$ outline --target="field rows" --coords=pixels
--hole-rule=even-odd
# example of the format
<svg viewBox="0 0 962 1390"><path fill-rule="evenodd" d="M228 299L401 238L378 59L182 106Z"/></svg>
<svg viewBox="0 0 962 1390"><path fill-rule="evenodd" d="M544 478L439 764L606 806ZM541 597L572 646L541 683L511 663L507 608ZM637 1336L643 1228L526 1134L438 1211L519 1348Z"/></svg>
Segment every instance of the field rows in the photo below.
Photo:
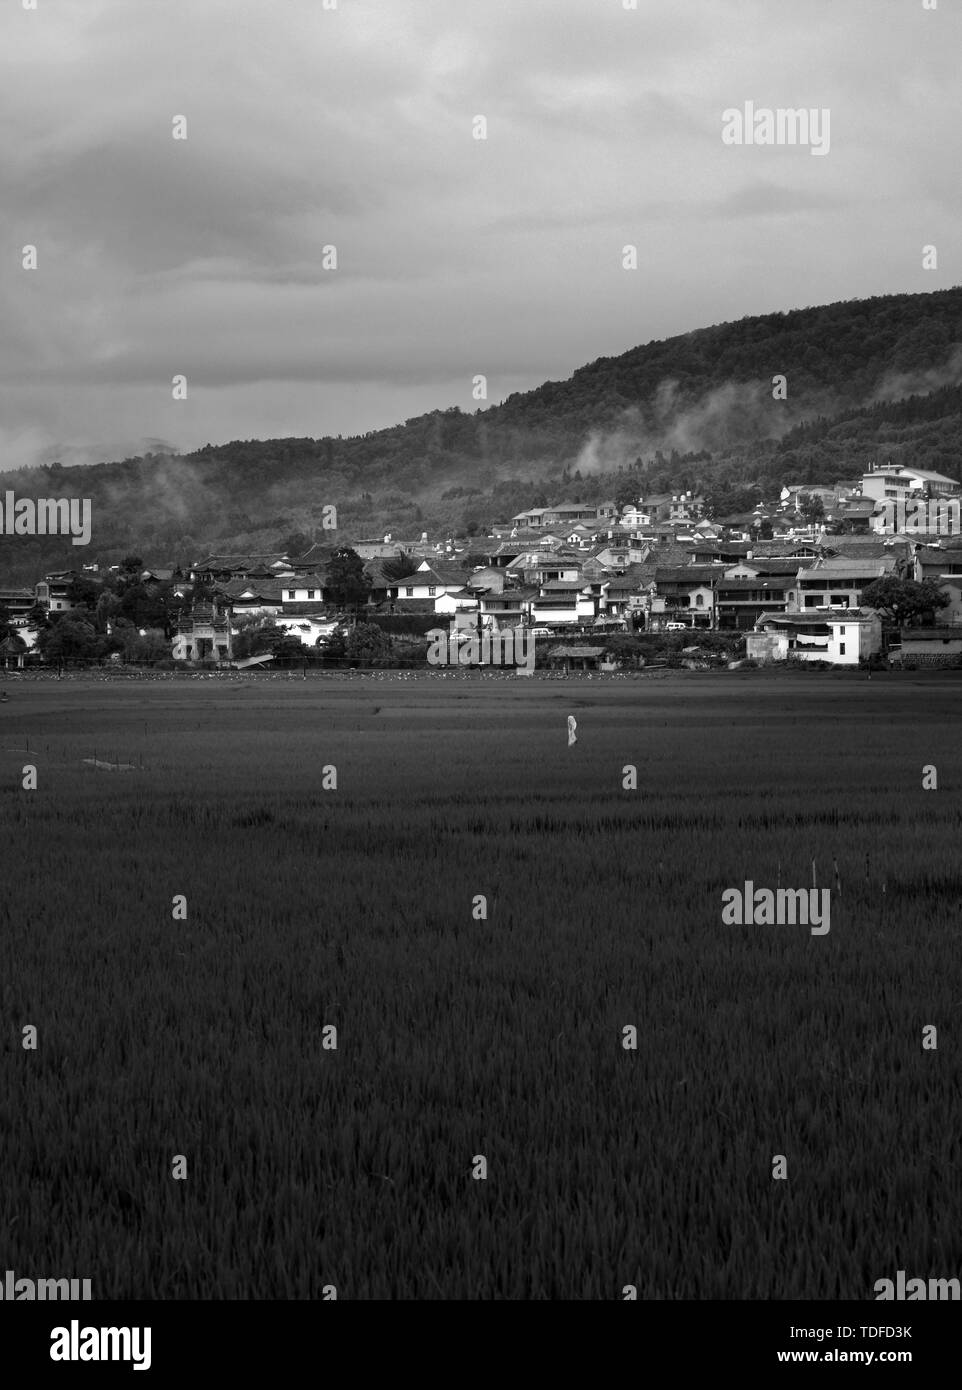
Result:
<svg viewBox="0 0 962 1390"><path fill-rule="evenodd" d="M6 1266L25 1274L91 1277L96 1298L318 1297L328 1283L344 1298L614 1298L631 1282L645 1298L864 1298L897 1268L951 1277L962 1265L959 916L962 759L956 748L956 681L839 683L810 676L770 688L713 677L650 684L402 686L263 684L195 688L22 685L0 713L0 829L3 839L0 1126L0 1218ZM820 886L842 885L825 938L798 926L722 926L721 892L732 885L808 886L814 858ZM36 793L19 787L27 738L40 776ZM95 753L135 768L111 773L83 762ZM939 1050L922 1052L921 1028L938 1024ZM921 791L925 763L938 765L939 791ZM772 1155L787 1155L788 1182L772 1182ZM622 790L622 767L637 764L639 791ZM23 1025L39 1027L37 1051L20 1047ZM170 1177L173 1154L188 1157L187 1181ZM186 894L188 921L172 920L171 900ZM638 1027L638 1051L621 1048L624 1025ZM566 747L567 714L578 717L578 744ZM470 1177L476 1154L488 1158L487 1180ZM486 896L488 920L472 919L474 896ZM337 1051L322 1046L326 1024L338 1027ZM337 766L337 790L321 787L327 765Z"/></svg>

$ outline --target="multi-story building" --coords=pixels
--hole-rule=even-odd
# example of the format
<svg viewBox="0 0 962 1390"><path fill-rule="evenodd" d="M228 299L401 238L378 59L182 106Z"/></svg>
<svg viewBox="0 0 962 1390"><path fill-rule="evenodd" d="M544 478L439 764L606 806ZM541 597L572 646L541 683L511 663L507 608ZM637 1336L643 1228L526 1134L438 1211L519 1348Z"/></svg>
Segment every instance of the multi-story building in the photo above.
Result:
<svg viewBox="0 0 962 1390"><path fill-rule="evenodd" d="M795 576L777 578L722 578L717 581L716 600L717 623L720 629L739 630L751 630L762 616L785 613L795 594Z"/></svg>
<svg viewBox="0 0 962 1390"><path fill-rule="evenodd" d="M830 558L817 558L809 568L799 568L795 588L796 598L793 606L796 612L823 609L860 609L863 590L879 579L896 574L897 562L894 556L889 555L882 558L855 560L842 556Z"/></svg>
<svg viewBox="0 0 962 1390"><path fill-rule="evenodd" d="M45 608L51 613L70 611L76 606L69 597L69 589L75 576L72 571L47 574L43 580L38 582L35 587L35 602Z"/></svg>
<svg viewBox="0 0 962 1390"><path fill-rule="evenodd" d="M876 502L907 502L921 499L958 497L962 491L962 485L958 482L935 472L899 465L874 466L862 476L861 492L863 497L870 497Z"/></svg>
<svg viewBox="0 0 962 1390"><path fill-rule="evenodd" d="M12 623L25 620L38 601L36 592L28 588L1 588L0 593L0 608L6 609Z"/></svg>
<svg viewBox="0 0 962 1390"><path fill-rule="evenodd" d="M855 611L844 615L825 611L819 613L770 615L760 618L756 630L746 636L747 656L764 663L783 660L824 661L839 665L858 665L860 659L880 651L882 639L881 620L876 613Z"/></svg>
<svg viewBox="0 0 962 1390"><path fill-rule="evenodd" d="M578 580L569 582L561 581L552 581L542 585L539 594L531 603L531 616L534 624L550 627L567 626L583 626L592 623L598 612L598 599Z"/></svg>

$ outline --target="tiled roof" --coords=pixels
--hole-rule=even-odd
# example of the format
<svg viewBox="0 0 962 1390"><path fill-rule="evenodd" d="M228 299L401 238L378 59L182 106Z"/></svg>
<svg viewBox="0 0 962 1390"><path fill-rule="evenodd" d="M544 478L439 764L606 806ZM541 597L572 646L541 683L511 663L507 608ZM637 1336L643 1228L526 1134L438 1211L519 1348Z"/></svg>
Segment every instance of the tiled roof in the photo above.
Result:
<svg viewBox="0 0 962 1390"><path fill-rule="evenodd" d="M813 557L797 557L792 559L770 559L762 558L749 560L745 559L737 562L751 568L757 568L763 576L768 577L795 576L799 569L808 569L814 562ZM735 568L734 564L727 568Z"/></svg>
<svg viewBox="0 0 962 1390"><path fill-rule="evenodd" d="M706 583L711 584L715 578L721 577L722 572L721 567L711 567L700 565L689 565L669 567L659 565L655 572L655 583L676 583L683 584L690 583L693 588Z"/></svg>
<svg viewBox="0 0 962 1390"><path fill-rule="evenodd" d="M849 536L836 536L826 540L823 550L837 557L846 557L860 560L895 555L900 556L906 553L908 542L904 537L889 538L888 543L876 536L867 537Z"/></svg>
<svg viewBox="0 0 962 1390"><path fill-rule="evenodd" d="M229 554L213 554L190 567L195 570L202 569L243 569L248 570L255 566L269 567L279 561L287 561L287 556L280 552L269 552L265 553Z"/></svg>
<svg viewBox="0 0 962 1390"><path fill-rule="evenodd" d="M280 586L261 585L239 580L218 586L216 591L234 604L245 599L251 602L257 600L268 603L275 603L279 604L282 600L282 591Z"/></svg>
<svg viewBox="0 0 962 1390"><path fill-rule="evenodd" d="M822 576L828 579L847 577L859 578L880 577L895 568L896 558L890 553L882 557L869 559L855 559L843 556L819 559L816 564L806 570L805 578L815 580Z"/></svg>

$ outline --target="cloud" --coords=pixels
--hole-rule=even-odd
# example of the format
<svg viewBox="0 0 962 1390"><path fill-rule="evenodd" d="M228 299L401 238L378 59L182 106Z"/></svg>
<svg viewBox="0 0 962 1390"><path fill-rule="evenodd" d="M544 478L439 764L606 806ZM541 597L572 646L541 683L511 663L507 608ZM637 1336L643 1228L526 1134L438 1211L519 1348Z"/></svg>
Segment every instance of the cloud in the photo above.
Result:
<svg viewBox="0 0 962 1390"><path fill-rule="evenodd" d="M763 0L689 0L684 7L643 5L635 12L589 0L493 0L483 6L442 0L345 0L332 12L309 0L267 6L254 0L44 0L36 12L0 10L0 118L8 134L0 147L0 245L37 245L39 269L22 271L17 255L0 256L0 408L12 454L55 446L75 458L104 440L173 439L181 448L241 435L367 431L448 403L471 407L470 378L484 371L496 398L567 374L586 361L708 323L860 295L939 288L949 282L921 272L920 245L936 240L945 266L958 256L960 131L953 114L960 15L851 0L843 7L802 0L775 13ZM720 141L721 111L750 98L762 104L832 108L832 151L825 159L798 158L799 150L726 148ZM190 408L172 412L169 379L182 370L191 380ZM639 246L639 272L621 270L621 248ZM187 116L188 140L171 140L171 117ZM337 273L322 269L323 246L338 246ZM488 141L471 139L476 114L489 119Z"/></svg>

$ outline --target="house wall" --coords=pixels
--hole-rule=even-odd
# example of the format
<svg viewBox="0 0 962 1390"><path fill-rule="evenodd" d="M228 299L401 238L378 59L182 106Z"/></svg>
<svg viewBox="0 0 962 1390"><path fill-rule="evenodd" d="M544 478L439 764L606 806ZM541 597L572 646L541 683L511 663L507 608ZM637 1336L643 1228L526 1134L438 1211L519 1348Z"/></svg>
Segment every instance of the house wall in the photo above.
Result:
<svg viewBox="0 0 962 1390"><path fill-rule="evenodd" d="M230 603L230 615L233 620L242 615L249 615L257 617L275 617L282 612L282 604L265 601L247 601L240 599Z"/></svg>
<svg viewBox="0 0 962 1390"><path fill-rule="evenodd" d="M419 580L418 575L410 576L411 582L403 582L399 584L392 585L390 589L392 596L400 600L411 599L435 599L456 587L442 584L432 584Z"/></svg>
<svg viewBox="0 0 962 1390"><path fill-rule="evenodd" d="M868 653L868 647L863 654L863 630L861 624L832 624L828 647L828 660L840 665L858 665L860 656Z"/></svg>
<svg viewBox="0 0 962 1390"><path fill-rule="evenodd" d="M862 589L875 582L874 578L867 578L858 581L857 587L853 587L853 582L841 577L835 581L828 578L818 581L817 586L814 580L810 580L807 586L804 580L800 580L795 592L797 597L794 603L789 605L789 611L799 611L803 612L813 609L845 606L856 609L861 606Z"/></svg>
<svg viewBox="0 0 962 1390"><path fill-rule="evenodd" d="M466 574L466 583L475 588L483 588L492 593L503 593L505 585L505 577L503 569L493 566L488 566L482 569Z"/></svg>
<svg viewBox="0 0 962 1390"><path fill-rule="evenodd" d="M282 604L294 602L315 602L322 603L324 599L324 588L318 584L310 585L291 585L283 583L281 589L281 598Z"/></svg>
<svg viewBox="0 0 962 1390"><path fill-rule="evenodd" d="M947 665L955 665L962 656L962 634L957 638L953 638L934 640L913 640L903 635L900 656L900 660L909 660L918 665L936 666Z"/></svg>
<svg viewBox="0 0 962 1390"><path fill-rule="evenodd" d="M577 624L591 621L595 615L595 603L591 599L575 596L568 600L553 599L549 600L536 598L532 600L532 616L534 624L566 623Z"/></svg>
<svg viewBox="0 0 962 1390"><path fill-rule="evenodd" d="M76 606L67 596L67 586L63 584L52 584L46 581L41 581L36 584L36 600L51 612L63 612L70 611Z"/></svg>
<svg viewBox="0 0 962 1390"><path fill-rule="evenodd" d="M761 662L782 661L787 659L788 645L787 633L776 631L767 632L749 633L746 637L746 656Z"/></svg>
<svg viewBox="0 0 962 1390"><path fill-rule="evenodd" d="M557 565L538 566L538 577L541 584L554 581L575 582L581 577L579 566L566 566L562 564Z"/></svg>
<svg viewBox="0 0 962 1390"><path fill-rule="evenodd" d="M443 593L435 598L435 612L441 614L450 614L456 611L476 611L478 607L478 599L467 595L462 596L448 593Z"/></svg>

